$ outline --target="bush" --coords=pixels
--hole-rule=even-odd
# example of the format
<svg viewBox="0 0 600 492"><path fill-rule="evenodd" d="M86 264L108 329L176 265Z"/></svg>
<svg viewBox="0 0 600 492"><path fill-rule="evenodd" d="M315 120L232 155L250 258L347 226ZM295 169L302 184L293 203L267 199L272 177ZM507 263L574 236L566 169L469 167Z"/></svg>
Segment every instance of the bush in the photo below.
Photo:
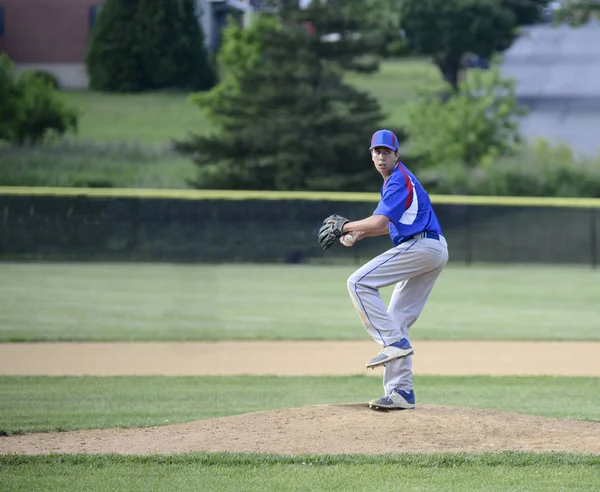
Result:
<svg viewBox="0 0 600 492"><path fill-rule="evenodd" d="M56 76L49 72L37 69L32 71L31 72L33 76L50 87L54 89L60 89L60 84Z"/></svg>
<svg viewBox="0 0 600 492"><path fill-rule="evenodd" d="M12 142L19 144L36 144L46 139L50 139L56 136L61 136L70 131L77 132L78 112L66 106L63 100L58 97L56 91L48 86L46 82L39 78L36 74L24 72L19 78L19 85L23 88L19 104L19 117L15 122Z"/></svg>
<svg viewBox="0 0 600 492"><path fill-rule="evenodd" d="M474 189L481 190L481 194L492 195L539 196L574 197L600 197L600 156L595 159L589 158L576 158L570 148L564 144L552 145L544 140L539 140L530 147L522 149L519 154L509 158L502 159L485 169L475 173L472 185Z"/></svg>
<svg viewBox="0 0 600 492"><path fill-rule="evenodd" d="M519 131L518 118L526 113L519 105L515 93L515 86L513 81L502 79L498 71L481 72L477 70L470 74L468 80L461 84L459 93L449 92L447 99L421 100L409 106L408 111L410 140L415 153L423 156L424 164L430 167L444 166L448 164L457 162L472 168L491 162L514 151L521 138Z"/></svg>
<svg viewBox="0 0 600 492"><path fill-rule="evenodd" d="M408 44L406 40L402 38L398 37L388 42L385 47L384 52L384 56L391 58L397 58L410 56L412 53Z"/></svg>
<svg viewBox="0 0 600 492"><path fill-rule="evenodd" d="M56 90L35 72L25 71L18 76L14 76L13 65L5 55L0 55L0 90L3 96L0 100L0 140L18 144L36 144L56 136L61 136L68 132L77 130L78 112L66 105L58 95Z"/></svg>
<svg viewBox="0 0 600 492"><path fill-rule="evenodd" d="M485 167L470 169L459 163L446 164L445 166L426 170L420 176L420 180L429 192L439 194L487 195L508 196L600 197L600 155L596 158L576 158L570 148L564 145L551 145L542 139L531 145L520 147L513 156L501 158Z"/></svg>

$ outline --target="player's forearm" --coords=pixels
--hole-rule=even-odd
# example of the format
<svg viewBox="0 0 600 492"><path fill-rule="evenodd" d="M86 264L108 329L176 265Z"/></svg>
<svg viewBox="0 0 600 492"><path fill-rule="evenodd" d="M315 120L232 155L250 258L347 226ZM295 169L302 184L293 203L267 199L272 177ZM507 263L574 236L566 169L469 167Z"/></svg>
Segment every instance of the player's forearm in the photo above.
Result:
<svg viewBox="0 0 600 492"><path fill-rule="evenodd" d="M374 215L362 220L346 223L343 227L343 233L362 231L366 235L370 235L373 233L378 232L380 236L382 230L388 227L389 220L386 216L380 215Z"/></svg>
<svg viewBox="0 0 600 492"><path fill-rule="evenodd" d="M372 237L389 234L389 228L387 224L386 225L386 226L378 230L373 231L369 232L363 232L363 237Z"/></svg>

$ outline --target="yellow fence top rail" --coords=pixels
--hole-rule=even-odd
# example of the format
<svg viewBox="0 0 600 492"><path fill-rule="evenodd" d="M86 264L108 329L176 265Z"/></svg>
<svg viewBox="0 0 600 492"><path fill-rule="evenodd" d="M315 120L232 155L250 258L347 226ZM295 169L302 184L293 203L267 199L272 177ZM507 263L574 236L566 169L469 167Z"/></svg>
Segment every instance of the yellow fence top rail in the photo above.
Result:
<svg viewBox="0 0 600 492"><path fill-rule="evenodd" d="M370 202L376 203L380 197L379 193L349 192L297 192L241 190L146 189L122 188L84 188L50 187L0 187L0 195L45 196L81 196L105 198L150 198L200 200L246 200L250 199L273 200L300 200ZM593 208L600 208L600 198L521 197L487 196L431 195L431 200L435 204L523 206Z"/></svg>

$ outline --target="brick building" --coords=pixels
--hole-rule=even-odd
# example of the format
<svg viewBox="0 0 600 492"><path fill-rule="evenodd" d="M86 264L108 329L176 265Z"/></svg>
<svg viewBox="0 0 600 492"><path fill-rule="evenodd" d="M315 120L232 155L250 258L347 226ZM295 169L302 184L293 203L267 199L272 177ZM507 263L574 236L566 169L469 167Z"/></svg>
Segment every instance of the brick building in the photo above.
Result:
<svg viewBox="0 0 600 492"><path fill-rule="evenodd" d="M92 27L101 7L101 0L0 0L0 53L7 53L18 70L38 68L53 73L58 79L62 88L77 89L87 88L88 82L84 62ZM214 50L218 46L220 30L224 24L228 12L252 9L252 3L248 0L197 0L198 10L201 14L200 21L206 37L206 43L209 50Z"/></svg>
<svg viewBox="0 0 600 492"><path fill-rule="evenodd" d="M54 73L64 88L82 88L87 86L87 78L84 66L84 59L88 44L92 24L99 5L91 0L0 0L0 52L7 53L16 66L17 70L37 68Z"/></svg>

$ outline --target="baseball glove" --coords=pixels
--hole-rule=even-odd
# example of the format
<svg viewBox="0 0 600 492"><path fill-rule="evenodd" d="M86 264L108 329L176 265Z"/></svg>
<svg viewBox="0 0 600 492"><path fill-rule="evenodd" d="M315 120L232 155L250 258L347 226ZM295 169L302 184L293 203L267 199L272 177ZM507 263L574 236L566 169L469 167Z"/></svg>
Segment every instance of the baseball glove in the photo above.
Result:
<svg viewBox="0 0 600 492"><path fill-rule="evenodd" d="M323 222L323 224L319 230L318 237L319 246L324 251L330 248L343 234L342 230L344 225L350 221L346 217L335 214L326 218Z"/></svg>

